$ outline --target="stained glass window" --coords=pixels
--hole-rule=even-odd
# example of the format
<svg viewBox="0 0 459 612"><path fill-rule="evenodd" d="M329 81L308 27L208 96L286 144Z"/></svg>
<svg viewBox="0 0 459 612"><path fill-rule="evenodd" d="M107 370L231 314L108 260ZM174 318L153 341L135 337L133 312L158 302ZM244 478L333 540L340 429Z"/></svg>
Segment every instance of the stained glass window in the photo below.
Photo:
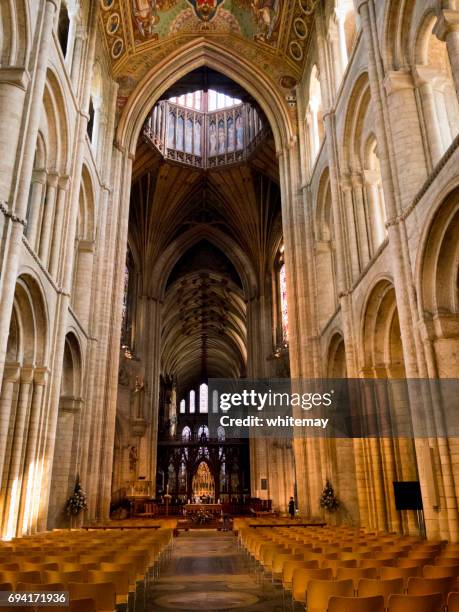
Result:
<svg viewBox="0 0 459 612"><path fill-rule="evenodd" d="M286 273L285 264L283 264L280 269L279 274L280 303L281 311L282 337L284 343L288 342L288 323L287 292Z"/></svg>
<svg viewBox="0 0 459 612"><path fill-rule="evenodd" d="M189 412L191 413L195 413L196 406L195 405L195 391L193 390L190 391L189 400Z"/></svg>
<svg viewBox="0 0 459 612"><path fill-rule="evenodd" d="M127 340L128 315L128 304L129 282L129 268L127 264L125 265L124 282L123 302L122 313L122 344L126 346Z"/></svg>
<svg viewBox="0 0 459 612"><path fill-rule="evenodd" d="M214 390L212 394L212 411L214 414L218 413L218 391L216 390Z"/></svg>
<svg viewBox="0 0 459 612"><path fill-rule="evenodd" d="M189 427L187 426L185 426L182 431L182 441L185 442L189 442L191 439L191 431Z"/></svg>
<svg viewBox="0 0 459 612"><path fill-rule="evenodd" d="M185 414L186 410L186 404L185 399L182 399L180 402L180 414Z"/></svg>
<svg viewBox="0 0 459 612"><path fill-rule="evenodd" d="M200 385L199 392L199 412L202 413L208 413L208 389L207 384L203 383Z"/></svg>

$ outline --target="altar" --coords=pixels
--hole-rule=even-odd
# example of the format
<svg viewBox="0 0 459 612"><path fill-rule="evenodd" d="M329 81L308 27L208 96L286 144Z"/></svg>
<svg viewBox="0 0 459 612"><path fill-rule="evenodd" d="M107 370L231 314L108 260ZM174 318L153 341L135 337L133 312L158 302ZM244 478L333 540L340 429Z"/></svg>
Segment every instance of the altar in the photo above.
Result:
<svg viewBox="0 0 459 612"><path fill-rule="evenodd" d="M185 515L201 514L221 515L223 506L218 503L189 503L184 505Z"/></svg>

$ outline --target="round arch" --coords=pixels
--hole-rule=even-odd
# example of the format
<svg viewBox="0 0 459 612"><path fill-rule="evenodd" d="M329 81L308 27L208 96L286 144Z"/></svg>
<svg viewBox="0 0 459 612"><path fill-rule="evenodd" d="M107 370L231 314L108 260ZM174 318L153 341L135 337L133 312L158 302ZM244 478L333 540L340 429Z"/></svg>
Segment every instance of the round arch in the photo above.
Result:
<svg viewBox="0 0 459 612"><path fill-rule="evenodd" d="M131 95L120 119L116 136L118 146L123 150L127 150L131 155L135 154L139 134L146 117L160 96L179 79L195 69L206 66L219 72L232 79L240 85L259 103L267 118L273 132L276 148L280 150L291 142L295 135L295 131L285 98L280 93L275 82L268 83L266 73L252 65L228 48L223 47L215 42L200 38L190 42L157 64L142 80Z"/></svg>

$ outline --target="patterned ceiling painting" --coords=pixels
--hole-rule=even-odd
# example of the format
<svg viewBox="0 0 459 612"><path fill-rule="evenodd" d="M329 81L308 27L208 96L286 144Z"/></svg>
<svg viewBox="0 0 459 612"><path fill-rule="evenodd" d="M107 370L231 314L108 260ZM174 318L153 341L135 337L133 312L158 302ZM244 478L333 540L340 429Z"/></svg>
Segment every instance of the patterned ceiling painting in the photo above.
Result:
<svg viewBox="0 0 459 612"><path fill-rule="evenodd" d="M100 0L102 9L100 19L105 42L112 61L112 70L120 85L120 107L127 98L136 84L153 66L193 38L207 36L223 46L228 46L265 71L281 88L291 89L301 75L315 6L318 0Z"/></svg>

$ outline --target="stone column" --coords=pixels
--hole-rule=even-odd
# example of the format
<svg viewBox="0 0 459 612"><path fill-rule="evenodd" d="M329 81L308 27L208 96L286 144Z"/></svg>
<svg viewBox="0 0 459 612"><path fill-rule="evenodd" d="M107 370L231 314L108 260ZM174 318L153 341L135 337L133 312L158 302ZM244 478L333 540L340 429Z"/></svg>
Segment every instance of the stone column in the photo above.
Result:
<svg viewBox="0 0 459 612"><path fill-rule="evenodd" d="M46 197L44 201L44 208L42 225L40 239L39 252L39 256L44 266L48 269L49 255L51 247L51 239L55 217L56 201L57 196L58 180L59 178L57 173L50 173L48 177Z"/></svg>
<svg viewBox="0 0 459 612"><path fill-rule="evenodd" d="M0 119L2 127L0 131L0 148L2 161L0 175L0 200L10 203L12 185L15 177L15 165L21 133L25 99L30 80L29 74L24 68L12 66L1 66L0 71Z"/></svg>
<svg viewBox="0 0 459 612"><path fill-rule="evenodd" d="M3 475L3 470L5 462L5 456L7 447L10 422L15 386L19 380L20 370L20 364L16 363L12 364L10 363L5 366L3 381L0 398L0 491L4 483L1 482Z"/></svg>
<svg viewBox="0 0 459 612"><path fill-rule="evenodd" d="M439 118L437 113L434 89L434 81L439 72L423 65L416 65L417 86L420 94L424 113L425 125L427 136L427 145L429 148L432 168L434 167L442 157L445 150L442 140L442 136L439 127Z"/></svg>
<svg viewBox="0 0 459 612"><path fill-rule="evenodd" d="M58 189L55 214L49 263L49 271L52 277L57 280L59 268L61 247L63 231L63 225L66 201L70 183L70 180L68 176L63 176L59 178L58 185Z"/></svg>
<svg viewBox="0 0 459 612"><path fill-rule="evenodd" d="M358 277L360 272L359 257L359 244L356 233L356 217L354 209L354 204L352 196L352 185L348 176L343 176L341 182L341 190L343 194L343 201L345 215L348 241L347 246L348 246L349 256L351 267L351 279L355 281Z"/></svg>
<svg viewBox="0 0 459 612"><path fill-rule="evenodd" d="M45 170L34 170L32 177L32 182L30 187L30 191L28 207L26 236L32 249L36 250L40 229L43 206L46 192L47 175Z"/></svg>
<svg viewBox="0 0 459 612"><path fill-rule="evenodd" d="M440 10L436 23L434 27L434 32L438 38L446 43L457 94L459 99L459 11L457 8Z"/></svg>
<svg viewBox="0 0 459 612"><path fill-rule="evenodd" d="M41 367L34 370L33 391L31 403L29 425L26 448L25 449L25 461L23 475L23 481L18 531L19 530L20 535L31 532L34 507L35 496L39 496L41 489L40 482L35 479L39 472L37 463L38 455L38 444L44 393L48 372L46 368Z"/></svg>
<svg viewBox="0 0 459 612"><path fill-rule="evenodd" d="M93 241L80 240L78 243L78 248L74 265L74 270L73 274L74 278L72 291L74 290L72 297L72 305L79 320L84 329L88 328L89 319L92 294L93 268L94 250L95 246Z"/></svg>
<svg viewBox="0 0 459 612"><path fill-rule="evenodd" d="M336 23L337 23L338 33L339 55L339 59L341 67L341 74L343 75L347 67L348 61L348 56L346 38L345 25L346 15L346 11L342 9L335 9Z"/></svg>
<svg viewBox="0 0 459 612"><path fill-rule="evenodd" d="M44 436L42 475L42 494L40 500L38 523L38 530L46 529L52 470L52 460L54 453L60 394L60 382L62 374L62 366L67 328L74 255L74 243L76 234L83 160L86 137L91 79L91 73L88 69L85 73L85 80L82 97L81 108L75 133L74 159L72 181L72 190L68 205L68 219L66 225L66 233L61 256L62 264L62 292L60 293L55 326L56 341L54 350L52 371L58 373L53 379L47 404L48 410L46 429ZM91 32L86 58L87 66L92 66L94 59L97 30L97 24L99 4L96 0L92 0L89 6L89 17L90 23L87 29Z"/></svg>
<svg viewBox="0 0 459 612"><path fill-rule="evenodd" d="M363 190L363 177L359 174L352 174L351 179L353 190L353 194L355 205L355 215L356 223L359 239L359 247L362 269L366 266L370 259L369 236L369 229L367 223L366 205Z"/></svg>
<svg viewBox="0 0 459 612"><path fill-rule="evenodd" d="M33 168L38 131L42 108L42 103L48 66L50 47L53 40L52 31L54 24L57 0L47 0L43 4L41 27L41 34L39 40L34 79L29 99L29 120L26 126L21 127L25 134L24 139L22 164L19 170L19 175L16 198L13 211L16 221L13 225L5 250L4 263L4 272L2 276L2 284L0 288L0 378L3 374L8 335L18 269L20 251L22 247L23 223L26 215L28 199ZM11 106L7 111L11 113Z"/></svg>
<svg viewBox="0 0 459 612"><path fill-rule="evenodd" d="M411 202L427 178L427 170L423 139L420 127L418 108L415 95L413 75L409 72L404 70L387 72L384 81L389 119L387 133L391 135L391 142L393 146L393 163L397 172L400 203L402 208L407 207ZM378 152L380 147L380 141L378 136Z"/></svg>
<svg viewBox="0 0 459 612"><path fill-rule="evenodd" d="M11 538L17 535L18 531L18 510L22 492L22 478L21 469L23 465L23 449L28 427L28 422L30 402L30 393L33 382L34 370L32 366L26 365L21 368L20 375L20 384L18 401L14 431L14 437L12 443L11 456L6 485L4 511L2 525L2 533L3 537Z"/></svg>

